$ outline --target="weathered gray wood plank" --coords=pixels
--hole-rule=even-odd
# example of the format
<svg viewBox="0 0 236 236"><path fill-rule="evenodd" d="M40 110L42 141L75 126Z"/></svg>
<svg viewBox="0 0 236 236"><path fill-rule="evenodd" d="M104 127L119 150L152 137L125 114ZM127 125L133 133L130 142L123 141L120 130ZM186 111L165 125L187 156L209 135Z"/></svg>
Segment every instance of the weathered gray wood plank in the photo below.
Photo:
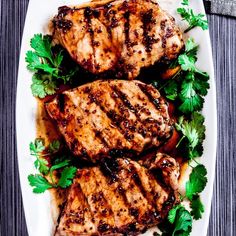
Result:
<svg viewBox="0 0 236 236"><path fill-rule="evenodd" d="M211 236L232 236L236 235L236 206L235 202L236 188L236 171L235 167L236 157L236 74L236 20L232 18L221 17L217 16L208 16L212 42L215 67L217 88L218 120L218 151L216 173L216 177L208 235ZM0 151L1 155L0 164L0 235L5 236L26 236L27 232L23 210L17 164L15 132L15 102L18 62L19 56L20 44L28 0L0 0L0 10L0 76L0 136L1 140Z"/></svg>

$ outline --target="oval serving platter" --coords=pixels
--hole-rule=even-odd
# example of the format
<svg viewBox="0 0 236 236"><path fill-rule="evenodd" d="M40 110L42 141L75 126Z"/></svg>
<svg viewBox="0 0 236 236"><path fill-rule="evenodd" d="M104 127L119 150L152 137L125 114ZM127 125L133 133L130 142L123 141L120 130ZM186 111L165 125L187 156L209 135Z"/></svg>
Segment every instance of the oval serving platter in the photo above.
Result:
<svg viewBox="0 0 236 236"><path fill-rule="evenodd" d="M53 16L57 13L57 7L65 5L76 5L87 1L81 0L50 0L52 1L43 0L39 1L35 0L31 0L29 3L22 41L19 67L16 108L17 147L19 168L23 201L28 232L30 236L52 236L55 229L56 221L56 213L52 206L52 201L49 190L43 194L34 194L28 183L27 176L35 172L33 161L29 151L29 143L36 138L36 120L37 104L36 99L32 96L30 88L32 75L26 68L25 55L30 48L30 40L35 33L48 33L48 23ZM198 59L197 66L202 70L207 72L210 76L210 89L205 99L204 108L202 112L205 117L206 133L206 138L204 142L204 153L200 161L205 165L208 171L208 182L204 192L200 195L205 206L205 212L201 220L194 221L191 236L206 235L208 225L213 187L215 169L216 147L217 124L216 117L216 93L215 88L213 66L210 40L208 31L203 31L199 28L195 28L185 35L186 38L193 37L196 43L200 45L198 53ZM174 17L181 29L185 29L186 25L176 13L176 9L180 6L181 1L177 0L158 0L159 5ZM195 1L191 0L189 5L196 12L204 13L204 7L202 1ZM154 229L150 229L143 235L153 235Z"/></svg>

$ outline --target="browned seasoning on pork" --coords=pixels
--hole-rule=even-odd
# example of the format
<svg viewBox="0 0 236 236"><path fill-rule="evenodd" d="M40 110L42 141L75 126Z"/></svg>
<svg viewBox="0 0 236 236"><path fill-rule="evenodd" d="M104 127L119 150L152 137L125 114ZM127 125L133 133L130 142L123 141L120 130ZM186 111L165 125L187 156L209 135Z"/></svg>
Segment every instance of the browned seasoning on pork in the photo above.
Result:
<svg viewBox="0 0 236 236"><path fill-rule="evenodd" d="M145 232L148 228L158 224L167 216L168 212L179 200L179 196L176 188L173 189L169 183L178 181L179 166L176 161L170 157L163 156L156 161L156 169L162 173L163 168L162 163L166 161L172 163L172 169L176 174L170 173L169 177L165 175L162 180L162 175L157 177L151 170L140 165L138 162L122 158L104 160L100 166L83 169L79 169L71 187L70 187L66 204L62 212L56 232L56 236L87 235L99 235L103 236L108 235L136 235L140 232Z"/></svg>
<svg viewBox="0 0 236 236"><path fill-rule="evenodd" d="M151 85L147 85L139 81L112 80L106 81L99 80L62 93L53 100L45 105L50 117L55 120L60 131L64 137L70 149L76 156L80 156L94 162L99 161L104 156L111 155L115 152L119 154L119 151L130 153L139 154L144 150L153 147L159 147L171 137L173 129L171 120L168 113L168 104L160 95L158 91Z"/></svg>
<svg viewBox="0 0 236 236"><path fill-rule="evenodd" d="M60 7L58 15L53 18L54 30L54 39L66 48L73 59L78 62L81 66L93 73L97 74L115 70L117 76L125 76L131 79L137 77L142 67L147 67L161 60L171 60L177 57L184 44L180 30L176 24L174 19L168 13L161 9L155 0L123 0L109 1L105 0L92 2L74 7Z"/></svg>

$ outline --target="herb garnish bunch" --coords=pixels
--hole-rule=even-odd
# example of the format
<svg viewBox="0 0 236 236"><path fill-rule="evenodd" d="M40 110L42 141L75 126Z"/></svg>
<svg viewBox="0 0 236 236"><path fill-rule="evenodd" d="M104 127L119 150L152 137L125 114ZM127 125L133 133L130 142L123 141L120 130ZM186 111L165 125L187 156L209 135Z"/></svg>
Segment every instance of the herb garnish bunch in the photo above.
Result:
<svg viewBox="0 0 236 236"><path fill-rule="evenodd" d="M168 218L168 222L165 222L161 228L162 232L162 235L183 236L188 236L191 232L193 219L197 220L201 218L204 211L204 207L199 195L204 189L207 183L207 171L205 166L199 163L196 159L202 156L203 152L203 142L205 138L205 131L204 118L200 111L202 110L204 102L204 98L207 94L209 87L209 75L205 72L199 70L196 64L197 60L197 54L199 47L195 42L193 38L189 38L186 43L184 52L177 57L176 61L172 62L169 69L173 69L176 73L172 77L167 80L154 81L153 84L164 96L176 105L178 117L178 120L175 126L177 130L182 135L176 147L179 149L188 162L188 165L193 168L185 187L186 192L184 196L181 196L182 200L188 200L190 203L190 211L181 203L169 211ZM184 31L187 32L195 27L199 27L204 30L208 29L208 25L204 14L195 14L192 9L189 8L189 0L182 0L182 7L177 9L177 11L185 21L189 22L189 27Z"/></svg>

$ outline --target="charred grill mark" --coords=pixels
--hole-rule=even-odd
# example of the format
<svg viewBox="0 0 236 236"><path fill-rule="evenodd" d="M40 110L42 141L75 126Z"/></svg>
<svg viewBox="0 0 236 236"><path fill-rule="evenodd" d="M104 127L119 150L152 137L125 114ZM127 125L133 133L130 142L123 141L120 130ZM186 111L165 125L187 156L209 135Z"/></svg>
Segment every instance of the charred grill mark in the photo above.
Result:
<svg viewBox="0 0 236 236"><path fill-rule="evenodd" d="M170 191L168 197L168 199L163 203L162 210L162 214L165 216L169 211L172 207L176 200L176 198L175 194L173 190L168 190Z"/></svg>
<svg viewBox="0 0 236 236"><path fill-rule="evenodd" d="M137 186L140 190L140 191L146 200L147 200L148 204L150 204L152 208L152 213L150 213L151 216L155 218L156 215L158 215L158 211L156 205L156 203L154 197L155 196L154 191L151 185L152 190L151 194L147 191L146 191L144 186L143 186L142 182L138 173L139 173L134 164L131 164L132 177L134 180ZM153 221L155 220L153 219L149 219ZM151 177L147 176L148 179ZM150 184L150 180L149 183Z"/></svg>
<svg viewBox="0 0 236 236"><path fill-rule="evenodd" d="M161 22L160 26L161 24L161 28L162 34L161 32L162 36L161 38L162 40L162 48L166 48L166 42L167 44L166 39L169 37L166 37L165 31L167 20L165 20L161 21Z"/></svg>
<svg viewBox="0 0 236 236"><path fill-rule="evenodd" d="M129 124L129 120L122 116L118 114L113 110L107 110L101 103L99 96L100 95L98 92L95 94L93 94L91 90L89 91L86 90L85 92L87 92L91 103L93 102L100 107L100 108L106 115L111 121L111 123L115 125L119 130L124 137L128 142L132 142L133 145L139 145L133 140L134 138L134 134L124 127L122 127L122 124L125 124L127 121Z"/></svg>
<svg viewBox="0 0 236 236"><path fill-rule="evenodd" d="M93 55L95 59L95 49L94 47L96 46L96 42L94 40L94 32L92 28L92 23L91 18L93 17L94 13L94 12L90 7L86 7L84 10L84 17L86 22L87 32L88 32L90 36L91 44L93 51ZM92 64L87 67L91 68L92 66Z"/></svg>
<svg viewBox="0 0 236 236"><path fill-rule="evenodd" d="M64 113L65 105L65 95L63 94L59 94L57 100L58 98L58 103L59 111L63 113Z"/></svg>
<svg viewBox="0 0 236 236"><path fill-rule="evenodd" d="M123 200L125 205L129 208L130 207L130 203L129 203L125 193L125 191L121 185L120 181L119 183L119 177L117 180L118 184L118 186L116 190L117 193L121 196Z"/></svg>
<svg viewBox="0 0 236 236"><path fill-rule="evenodd" d="M135 113L136 117L139 117L139 113L138 115L136 110L137 109L135 109L127 98L127 95L125 94L120 90L118 88L116 85L111 86L110 84L111 89L117 94L117 95L122 101L127 108L132 112Z"/></svg>
<svg viewBox="0 0 236 236"><path fill-rule="evenodd" d="M124 23L125 39L125 44L127 45L127 49L129 50L131 46L130 43L129 33L130 25L130 12L128 11L127 10L124 14L125 23Z"/></svg>
<svg viewBox="0 0 236 236"><path fill-rule="evenodd" d="M85 221L85 213L88 213L93 219L93 215L92 212L90 208L90 206L87 200L87 198L82 189L79 183L76 183L76 190L75 190L77 194L75 195L81 195L81 199L84 204L83 205L78 213L76 208L76 212L70 211L70 216L74 218L75 219L72 219L68 217L70 220L71 221L66 221L66 224L68 228L70 228L69 224L71 223L75 223L78 224L83 225ZM69 200L68 202L70 202Z"/></svg>
<svg viewBox="0 0 236 236"><path fill-rule="evenodd" d="M159 99L154 98L150 93L148 90L148 85L139 83L138 85L140 89L148 98L150 102L154 104L157 109L160 110Z"/></svg>
<svg viewBox="0 0 236 236"><path fill-rule="evenodd" d="M133 113L134 113L138 122L135 123L141 122L140 123L140 125L136 124L137 127L135 131L136 131L140 134L145 138L147 135L147 131L144 124L143 123L140 117L140 115L137 109L132 105L128 99L126 94L121 91L117 86L110 86L113 91L114 91L117 96L117 98L121 98L120 99L127 108Z"/></svg>
<svg viewBox="0 0 236 236"><path fill-rule="evenodd" d="M105 176L109 178L112 182L116 182L118 179L117 173L118 171L119 166L118 165L117 159L112 158L108 158L103 160L102 159L100 166L100 168L102 172L104 175Z"/></svg>
<svg viewBox="0 0 236 236"><path fill-rule="evenodd" d="M93 130L95 134L95 138L96 137L101 141L104 146L104 147L108 148L109 146L102 134L102 132L94 128Z"/></svg>
<svg viewBox="0 0 236 236"><path fill-rule="evenodd" d="M113 11L110 11L110 8L113 6L109 3L107 4L105 4L104 7L104 15L107 22L106 25L105 24L108 34L110 40L112 37L112 33L110 23L110 18L113 13Z"/></svg>
<svg viewBox="0 0 236 236"><path fill-rule="evenodd" d="M54 27L54 28L58 28L62 30L64 34L65 33L71 28L73 24L72 21L68 20L64 18L71 10L72 12L72 9L66 6L63 6L58 8L58 15L52 20Z"/></svg>
<svg viewBox="0 0 236 236"><path fill-rule="evenodd" d="M152 27L156 22L156 21L153 17L153 9L151 9L146 12L142 13L141 14L141 15L143 26L142 25L143 31L143 43L145 47L146 51L146 52L150 53L152 49L152 46L153 44L158 42L158 39L154 39L155 35L149 35L150 30L151 32Z"/></svg>

